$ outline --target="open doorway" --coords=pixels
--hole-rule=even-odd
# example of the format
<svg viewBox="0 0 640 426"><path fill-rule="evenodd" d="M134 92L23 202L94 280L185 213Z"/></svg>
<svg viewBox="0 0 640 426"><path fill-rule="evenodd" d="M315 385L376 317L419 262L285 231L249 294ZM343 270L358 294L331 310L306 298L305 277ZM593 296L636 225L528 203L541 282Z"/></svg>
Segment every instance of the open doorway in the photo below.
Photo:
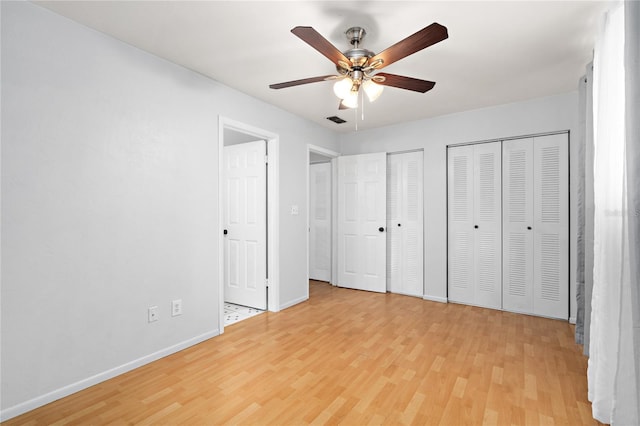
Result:
<svg viewBox="0 0 640 426"><path fill-rule="evenodd" d="M336 159L339 153L320 147L308 144L307 181L308 195L307 199L308 223L307 245L308 261L307 268L309 280L323 281L336 285L336 260L335 217L336 193L335 189Z"/></svg>
<svg viewBox="0 0 640 426"><path fill-rule="evenodd" d="M218 187L219 223L218 229L220 237L218 247L220 317L219 324L220 333L224 333L225 289L225 284L230 275L229 265L226 260L229 250L229 246L227 236L229 232L228 226L225 222L225 217L229 215L229 211L224 211L228 204L225 200L225 194L231 192L225 189L226 179L225 148L248 146L259 140L263 148L259 156L255 150L249 154L255 161L259 161L264 169L265 185L255 190L262 202L261 208L255 210L264 224L264 230L260 232L264 241L264 271L251 279L256 283L260 283L264 290L259 297L263 299L268 311L279 311L279 305L278 230L278 171L279 139L277 134L220 116L219 121L219 160ZM252 202L256 197L243 197Z"/></svg>

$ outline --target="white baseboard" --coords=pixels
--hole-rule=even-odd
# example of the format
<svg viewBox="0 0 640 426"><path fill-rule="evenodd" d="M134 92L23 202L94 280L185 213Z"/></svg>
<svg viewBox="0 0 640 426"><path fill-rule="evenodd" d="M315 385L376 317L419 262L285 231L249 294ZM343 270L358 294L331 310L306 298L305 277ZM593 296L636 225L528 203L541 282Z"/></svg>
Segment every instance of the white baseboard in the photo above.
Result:
<svg viewBox="0 0 640 426"><path fill-rule="evenodd" d="M432 296L428 295L424 295L423 298L425 300L443 303L448 303L448 299L446 297Z"/></svg>
<svg viewBox="0 0 640 426"><path fill-rule="evenodd" d="M280 306L280 310L283 310L300 303L307 301L309 298L308 294L307 296L304 296L285 303Z"/></svg>
<svg viewBox="0 0 640 426"><path fill-rule="evenodd" d="M572 324L574 324L575 326L576 322L576 318L574 317L570 317L569 319L569 323Z"/></svg>
<svg viewBox="0 0 640 426"><path fill-rule="evenodd" d="M120 375L187 348L219 335L219 330L217 329L208 332L153 353L116 367L55 390L48 393L0 411L0 421L4 421L20 415L77 392Z"/></svg>

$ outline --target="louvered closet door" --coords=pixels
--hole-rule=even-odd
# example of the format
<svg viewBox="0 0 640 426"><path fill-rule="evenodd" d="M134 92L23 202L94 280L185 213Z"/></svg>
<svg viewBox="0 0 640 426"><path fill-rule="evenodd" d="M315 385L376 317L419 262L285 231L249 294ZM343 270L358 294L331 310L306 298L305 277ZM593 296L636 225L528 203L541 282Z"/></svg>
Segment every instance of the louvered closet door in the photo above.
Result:
<svg viewBox="0 0 640 426"><path fill-rule="evenodd" d="M501 147L499 142L448 148L448 297L450 301L500 309L502 304L501 269L502 265L501 178Z"/></svg>
<svg viewBox="0 0 640 426"><path fill-rule="evenodd" d="M533 313L533 180L533 138L503 141L503 231L504 235L503 244L503 308L509 311L527 313Z"/></svg>
<svg viewBox="0 0 640 426"><path fill-rule="evenodd" d="M503 175L504 179L503 198L504 233L503 250L504 267L503 272L503 309L511 311L565 319L568 317L568 145L566 133L525 139L507 141L503 142Z"/></svg>
<svg viewBox="0 0 640 426"><path fill-rule="evenodd" d="M388 155L387 160L387 289L391 292L415 296L423 296L423 152L414 152L410 153Z"/></svg>
<svg viewBox="0 0 640 426"><path fill-rule="evenodd" d="M534 271L533 286L534 314L544 316L568 319L568 160L568 142L566 133L534 138L534 207L533 220L534 242Z"/></svg>
<svg viewBox="0 0 640 426"><path fill-rule="evenodd" d="M448 149L448 300L455 302L473 304L475 300L474 275L474 208L473 184L474 170L473 164L474 158L474 146L468 146L452 147Z"/></svg>
<svg viewBox="0 0 640 426"><path fill-rule="evenodd" d="M502 230L501 207L501 146L499 142L474 145L474 256L475 300L474 304L485 307L500 309L502 305L502 281L501 277L502 259Z"/></svg>

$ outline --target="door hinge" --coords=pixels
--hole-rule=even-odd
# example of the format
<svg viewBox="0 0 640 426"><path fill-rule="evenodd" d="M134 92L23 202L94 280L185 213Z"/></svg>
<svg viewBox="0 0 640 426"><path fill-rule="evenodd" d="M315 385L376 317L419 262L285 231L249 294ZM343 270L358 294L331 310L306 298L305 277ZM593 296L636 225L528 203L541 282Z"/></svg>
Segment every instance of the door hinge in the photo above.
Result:
<svg viewBox="0 0 640 426"><path fill-rule="evenodd" d="M269 283L269 281L267 277L265 280L265 284L268 289Z"/></svg>
<svg viewBox="0 0 640 426"><path fill-rule="evenodd" d="M268 164L268 155L265 155L265 164Z"/></svg>

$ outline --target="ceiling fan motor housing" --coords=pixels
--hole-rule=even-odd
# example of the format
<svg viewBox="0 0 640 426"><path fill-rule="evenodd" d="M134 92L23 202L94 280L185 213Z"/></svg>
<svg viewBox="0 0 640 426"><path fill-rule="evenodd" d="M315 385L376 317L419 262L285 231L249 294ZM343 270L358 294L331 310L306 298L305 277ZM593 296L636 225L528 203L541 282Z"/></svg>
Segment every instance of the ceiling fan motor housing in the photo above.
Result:
<svg viewBox="0 0 640 426"><path fill-rule="evenodd" d="M351 45L356 46L360 43L366 34L366 32L364 28L358 27L350 27L345 33L346 36Z"/></svg>

